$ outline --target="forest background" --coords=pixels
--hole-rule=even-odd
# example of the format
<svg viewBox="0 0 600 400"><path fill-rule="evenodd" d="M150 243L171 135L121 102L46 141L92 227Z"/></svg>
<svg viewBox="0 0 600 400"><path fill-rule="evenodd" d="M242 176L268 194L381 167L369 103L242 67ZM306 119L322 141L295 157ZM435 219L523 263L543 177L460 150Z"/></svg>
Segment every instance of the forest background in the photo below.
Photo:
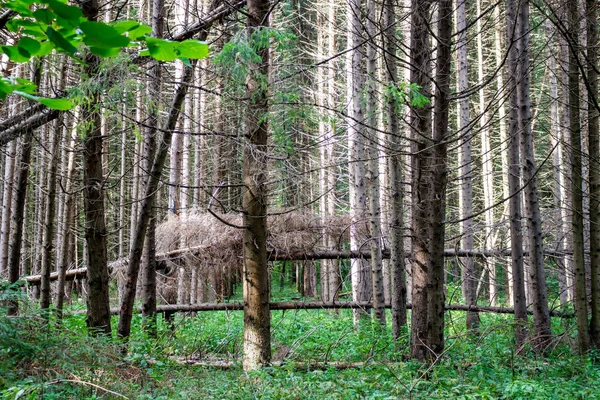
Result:
<svg viewBox="0 0 600 400"><path fill-rule="evenodd" d="M87 327L95 334L112 332L110 313L119 313L117 337L128 340L137 296L149 336L157 336L157 300L175 306L159 308L169 319L173 312L226 308L214 304L231 298L240 284L243 288L244 332L243 366L249 371L271 363L271 311L280 307L353 308L353 325L384 334L388 318L397 343L410 329L409 357L435 364L445 352L445 308L466 310L465 326L473 335L479 330L480 312L514 313L514 351L547 352L563 337L552 329L551 314L567 317L574 310L576 349L583 355L600 344L600 239L598 201L600 187L598 115L596 3L507 1L503 3L437 1L320 3L297 1L273 4L260 0L233 3L153 2L82 3L77 7L52 0L7 2L0 23L3 42L2 162L0 272L14 288L22 276L43 310L54 306L61 318L65 299L85 298ZM282 288L292 278L301 296L320 300L306 305L273 303L270 294L278 272ZM23 298L8 296L7 313L16 315Z"/></svg>

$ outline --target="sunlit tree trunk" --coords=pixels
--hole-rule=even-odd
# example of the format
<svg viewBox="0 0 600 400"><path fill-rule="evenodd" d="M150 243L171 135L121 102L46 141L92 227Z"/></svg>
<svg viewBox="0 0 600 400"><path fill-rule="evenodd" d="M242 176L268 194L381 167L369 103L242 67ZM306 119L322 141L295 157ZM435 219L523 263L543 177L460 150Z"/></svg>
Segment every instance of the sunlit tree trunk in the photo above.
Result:
<svg viewBox="0 0 600 400"><path fill-rule="evenodd" d="M473 163L471 155L471 142L472 135L470 121L469 98L463 95L458 102L458 128L461 145L458 153L459 173L459 216L460 220L461 248L468 251L473 249L473 189L472 185L473 175ZM466 37L466 0L457 0L457 26L458 38L457 42L458 72L458 90L460 94L469 90L468 69L468 51ZM465 257L460 259L462 266L462 287L463 297L467 306L477 305L477 280L474 257ZM476 329L479 322L478 312L468 311L466 318L467 329Z"/></svg>
<svg viewBox="0 0 600 400"><path fill-rule="evenodd" d="M507 125L506 102L502 101L499 105L498 110L498 126L500 141L500 148L502 172L502 199L509 199L510 193L509 186L510 172L509 174ZM496 77L497 90L500 92L505 90L504 76L503 72L504 70L503 66L505 62L504 57L504 49L502 45L502 39L503 35L500 12L501 3L498 3L494 9L494 20L500 22L494 25L494 44L495 66L498 70ZM507 302L510 306L514 306L513 293L513 288L512 267L506 268L506 298ZM502 220L510 220L510 201L505 201ZM505 239L511 244L510 229L505 233Z"/></svg>
<svg viewBox="0 0 600 400"><path fill-rule="evenodd" d="M565 199L564 188L563 157L563 145L561 139L561 132L559 112L559 100L557 74L549 73L549 89L551 101L550 108L550 135L553 151L552 156L554 184L554 203L556 210L556 230L557 250L563 253L566 249L566 234L565 229L566 223L563 219L563 210ZM566 284L565 267L565 262L563 257L557 257L559 294L560 304L564 307L568 301L568 289ZM550 41L554 34L554 30L552 22L548 20L545 27L546 33L546 37L549 42L548 49L548 69L551 71L557 71L556 52L556 48Z"/></svg>
<svg viewBox="0 0 600 400"><path fill-rule="evenodd" d="M487 250L494 250L496 235L493 230L495 223L493 206L495 193L494 188L493 159L494 155L492 151L490 129L488 125L489 121L486 108L484 64L485 60L483 55L484 49L483 43L482 18L477 18L477 48L478 70L477 75L480 86L479 91L479 124L481 143L482 169L482 182L484 199L485 235L484 248ZM496 265L496 260L493 256L484 260L484 267L487 271L489 279L489 295L490 301L493 306L497 305L498 299L498 287ZM482 0L477 0L477 15L481 15L482 11ZM501 75L500 71L497 75Z"/></svg>
<svg viewBox="0 0 600 400"><path fill-rule="evenodd" d="M385 326L385 304L382 253L381 247L383 238L382 236L381 217L380 191L378 135L376 130L377 126L377 119L376 70L376 45L375 41L376 33L375 24L376 12L374 0L367 0L366 9L366 34L371 38L367 45L367 83L366 107L367 121L366 136L368 140L367 147L368 161L366 167L365 181L368 186L368 200L370 237L372 297L374 316L381 324Z"/></svg>

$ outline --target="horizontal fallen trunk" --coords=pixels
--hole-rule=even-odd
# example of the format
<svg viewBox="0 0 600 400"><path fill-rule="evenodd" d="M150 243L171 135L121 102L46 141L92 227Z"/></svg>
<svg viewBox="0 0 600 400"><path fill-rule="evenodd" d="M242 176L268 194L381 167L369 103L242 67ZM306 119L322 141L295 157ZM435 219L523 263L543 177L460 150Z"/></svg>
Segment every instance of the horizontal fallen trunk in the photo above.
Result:
<svg viewBox="0 0 600 400"><path fill-rule="evenodd" d="M295 261L310 260L333 259L354 259L359 258L370 259L370 251L330 250L322 250L309 252L301 251L286 252L275 250L271 250L268 256L270 261ZM164 253L157 254L156 259L157 263L170 262L176 263L190 256L199 255L206 250L206 246L200 246L176 250ZM509 250L461 250L447 249L443 252L445 257L506 257L510 256ZM66 280L85 278L87 269L86 267L70 270L66 272ZM127 266L128 262L128 258L122 258L109 263L109 271ZM38 285L41 279L41 275L29 275L20 279L31 285ZM552 257L561 256L570 253L551 251L546 251L544 255ZM382 253L384 259L389 259L390 255L389 250L384 250ZM56 280L59 275L55 272L50 275L51 281ZM410 259L410 253L406 252L405 256Z"/></svg>
<svg viewBox="0 0 600 400"><path fill-rule="evenodd" d="M270 310L297 310L320 309L367 309L372 308L371 302L313 302L289 301L291 302L270 302ZM210 303L157 305L157 312L165 312L169 313L184 312L225 311L238 311L243 310L244 304L241 302L232 302L228 303ZM472 311L502 314L514 314L514 309L506 307L480 306L469 306L461 304L447 304L444 309L452 311ZM556 311L551 311L552 316L564 318L573 318L573 314ZM118 315L119 309L117 308L111 309L111 314ZM78 310L73 314L84 314L86 310ZM386 304L385 308L391 308L391 304ZM412 304L407 304L408 309L412 308ZM141 308L137 308L137 312L141 312ZM533 314L530 310L529 314Z"/></svg>
<svg viewBox="0 0 600 400"><path fill-rule="evenodd" d="M3 146L22 135L25 132L33 130L57 118L61 111L47 108L41 104L37 104L20 114L4 122L0 126L0 146Z"/></svg>

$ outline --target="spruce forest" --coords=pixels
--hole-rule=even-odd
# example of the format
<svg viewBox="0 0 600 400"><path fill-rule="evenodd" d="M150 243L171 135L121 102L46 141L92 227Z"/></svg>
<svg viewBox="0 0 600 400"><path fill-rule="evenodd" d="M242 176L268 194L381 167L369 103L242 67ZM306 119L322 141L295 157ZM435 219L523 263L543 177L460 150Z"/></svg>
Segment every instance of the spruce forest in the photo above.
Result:
<svg viewBox="0 0 600 400"><path fill-rule="evenodd" d="M594 0L281 0L0 0L0 398L13 399L405 399L600 399L600 124L598 2Z"/></svg>

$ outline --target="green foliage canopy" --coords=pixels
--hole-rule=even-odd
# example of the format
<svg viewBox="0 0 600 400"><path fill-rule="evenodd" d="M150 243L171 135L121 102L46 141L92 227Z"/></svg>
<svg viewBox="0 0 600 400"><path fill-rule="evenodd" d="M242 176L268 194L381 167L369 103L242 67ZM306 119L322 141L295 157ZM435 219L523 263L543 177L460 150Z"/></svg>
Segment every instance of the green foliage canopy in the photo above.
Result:
<svg viewBox="0 0 600 400"><path fill-rule="evenodd" d="M110 23L91 21L84 17L82 10L78 7L69 5L63 0L0 0L0 7L14 11L15 15L6 25L6 29L20 37L16 44L0 46L0 52L16 63L25 63L33 58L46 56L54 50L67 54L79 63L84 63L78 56L81 44L85 45L91 53L103 58L115 56L124 48L135 47L148 47L140 52L140 56L150 56L160 61L172 61L178 58L187 64L189 59L200 59L208 56L208 47L206 43L191 39L179 42L149 37L152 28L138 22L129 20ZM66 110L72 108L72 103L66 99L53 99L36 96L36 85L27 80L9 76L0 78L0 101L5 99L9 94L16 94L58 110Z"/></svg>

